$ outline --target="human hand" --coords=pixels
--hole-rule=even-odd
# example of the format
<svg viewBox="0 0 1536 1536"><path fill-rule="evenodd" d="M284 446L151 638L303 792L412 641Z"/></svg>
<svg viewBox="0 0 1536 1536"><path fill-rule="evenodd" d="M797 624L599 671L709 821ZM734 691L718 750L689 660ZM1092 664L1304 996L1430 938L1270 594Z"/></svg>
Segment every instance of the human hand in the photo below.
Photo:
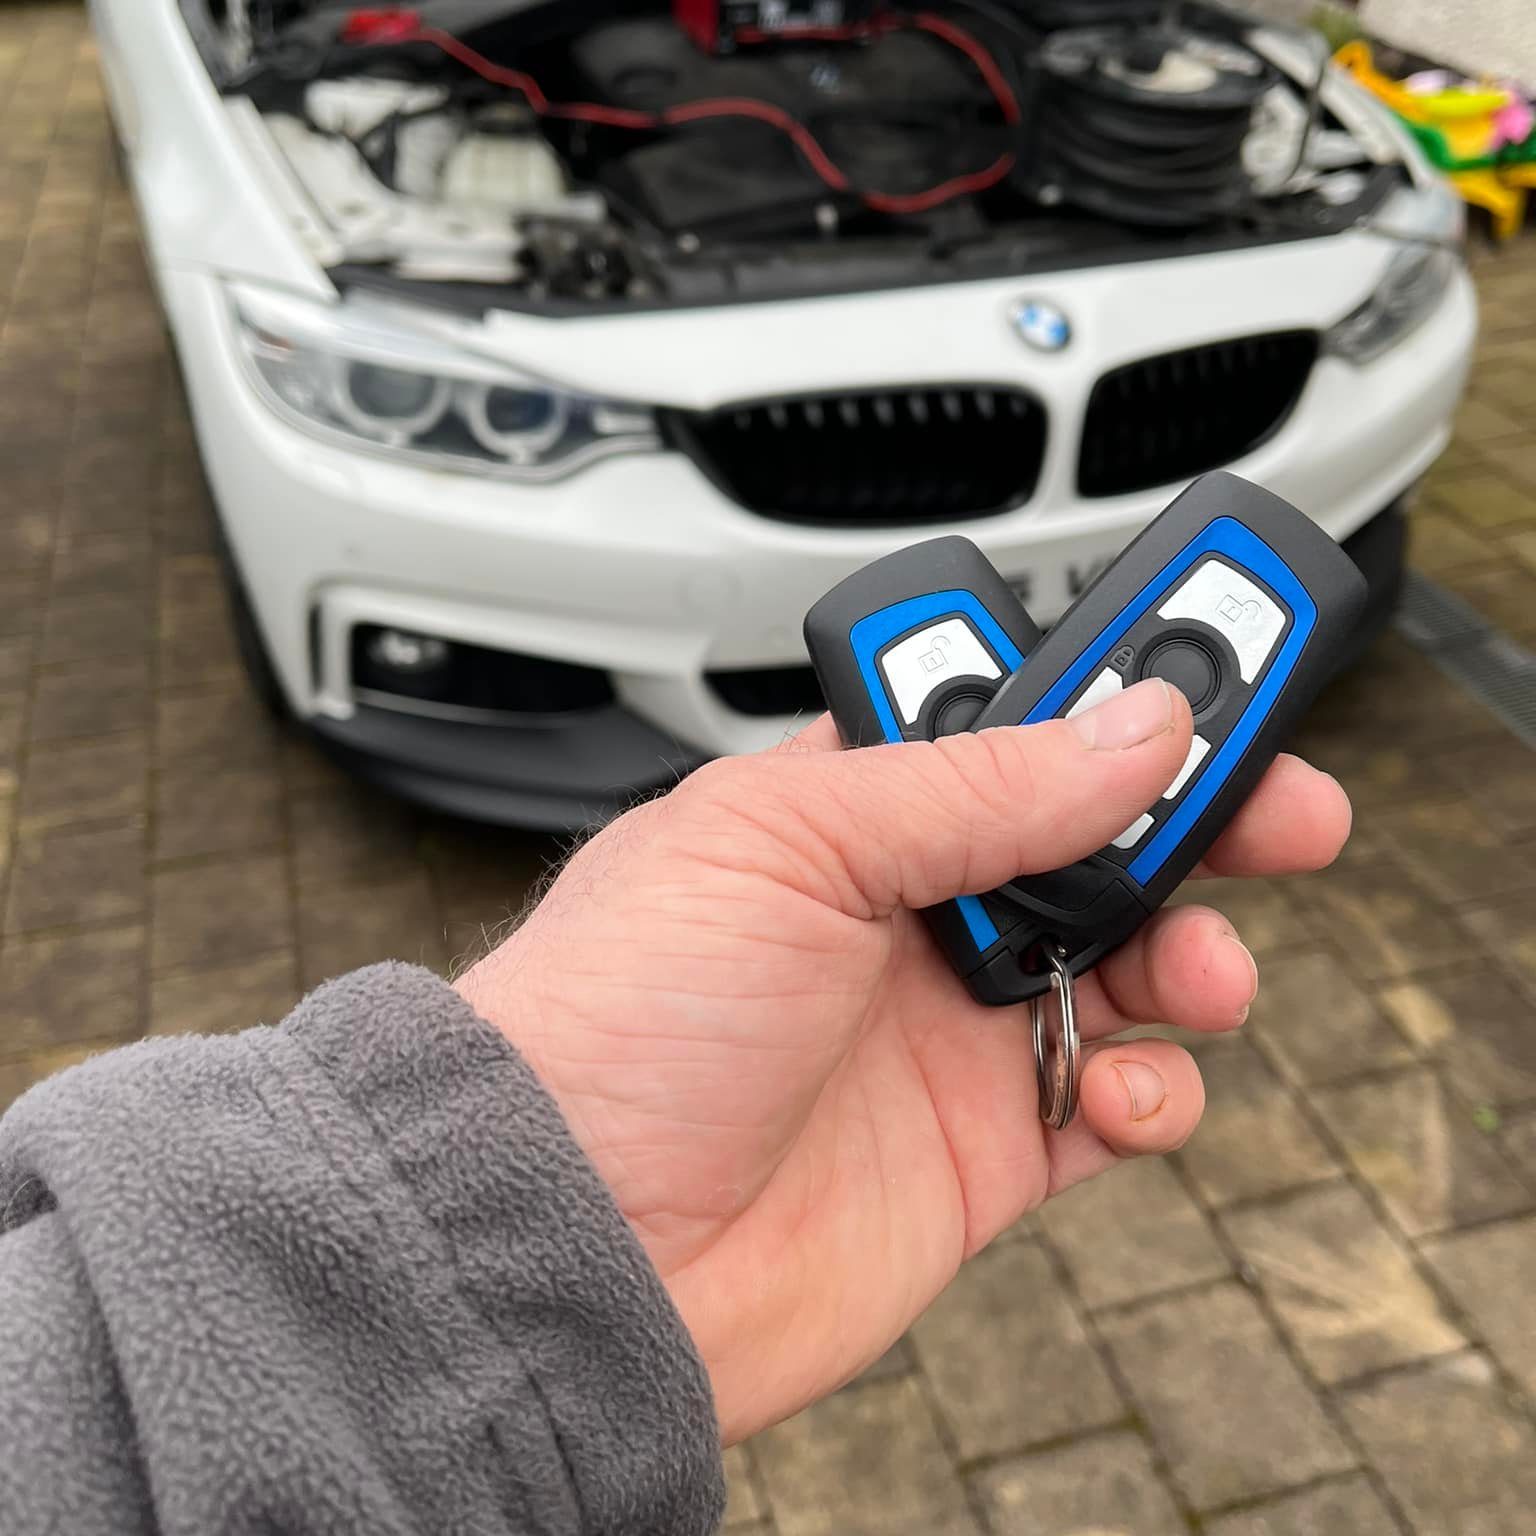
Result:
<svg viewBox="0 0 1536 1536"><path fill-rule="evenodd" d="M1183 762L1193 729L1183 697L1151 680L1072 720L843 753L825 717L779 751L709 764L672 793L623 815L577 853L522 928L457 982L463 996L516 1045L546 1085L653 1261L707 1363L728 1444L824 1395L883 1353L968 1258L1031 1207L1126 1157L1175 1149L1194 1131L1205 1101L1195 1061L1169 1041L1106 1042L1128 1026L1154 1021L1205 1032L1238 1027L1258 986L1255 964L1225 919L1207 908L1166 908L1078 985L1080 1027L1088 1042L1078 1118L1060 1133L1040 1123L1027 1015L973 1003L910 910L1071 862L1100 848L1156 800ZM1315 869L1334 858L1349 831L1349 802L1332 778L1282 756L1209 853L1207 868L1223 874L1268 874Z"/></svg>

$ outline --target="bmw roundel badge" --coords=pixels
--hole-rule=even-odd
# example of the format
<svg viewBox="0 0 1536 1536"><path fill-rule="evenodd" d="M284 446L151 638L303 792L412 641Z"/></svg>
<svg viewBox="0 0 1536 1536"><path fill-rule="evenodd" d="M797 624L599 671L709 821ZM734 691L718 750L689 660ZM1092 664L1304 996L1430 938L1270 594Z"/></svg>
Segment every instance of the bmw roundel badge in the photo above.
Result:
<svg viewBox="0 0 1536 1536"><path fill-rule="evenodd" d="M1012 312L1013 324L1021 337L1030 347L1043 352L1059 352L1069 344L1071 337L1071 326L1064 313L1056 306L1039 301L1030 300L1019 303Z"/></svg>

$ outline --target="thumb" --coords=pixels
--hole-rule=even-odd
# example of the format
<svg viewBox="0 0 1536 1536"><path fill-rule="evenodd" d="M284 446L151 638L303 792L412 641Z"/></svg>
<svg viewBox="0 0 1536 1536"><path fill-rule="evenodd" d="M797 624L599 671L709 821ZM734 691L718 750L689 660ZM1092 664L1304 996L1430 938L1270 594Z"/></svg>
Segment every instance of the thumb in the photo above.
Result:
<svg viewBox="0 0 1536 1536"><path fill-rule="evenodd" d="M1147 680L1068 720L835 753L779 754L763 760L762 787L773 813L771 829L795 849L798 865L834 885L826 894L848 911L884 914L899 905L923 907L964 894L982 893L1017 877L1062 867L1106 845L1156 800L1181 768L1191 741L1192 723L1186 699L1159 679Z"/></svg>

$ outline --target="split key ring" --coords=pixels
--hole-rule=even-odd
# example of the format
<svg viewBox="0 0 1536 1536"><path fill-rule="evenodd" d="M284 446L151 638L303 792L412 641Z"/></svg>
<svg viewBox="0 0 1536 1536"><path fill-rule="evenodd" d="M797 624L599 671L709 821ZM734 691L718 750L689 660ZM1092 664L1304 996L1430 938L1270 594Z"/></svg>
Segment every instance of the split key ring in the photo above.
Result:
<svg viewBox="0 0 1536 1536"><path fill-rule="evenodd" d="M1058 998L1059 1020L1053 1051L1048 1042L1045 1021L1045 994L1030 1000L1030 1016L1041 1118L1048 1126L1060 1130L1070 1123L1077 1108L1080 1049L1080 1038L1076 1019L1074 981L1065 961L1065 953L1057 945L1047 945L1044 952L1050 971L1050 991Z"/></svg>

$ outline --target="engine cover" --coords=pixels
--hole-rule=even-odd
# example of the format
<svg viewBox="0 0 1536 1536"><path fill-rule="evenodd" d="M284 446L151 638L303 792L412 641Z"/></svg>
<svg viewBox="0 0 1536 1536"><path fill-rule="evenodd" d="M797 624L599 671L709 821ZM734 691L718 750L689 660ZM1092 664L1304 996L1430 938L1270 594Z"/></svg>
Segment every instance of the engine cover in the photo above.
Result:
<svg viewBox="0 0 1536 1536"><path fill-rule="evenodd" d="M963 54L920 32L896 32L866 44L838 43L753 47L724 56L703 55L666 19L643 19L602 26L576 40L570 54L585 95L615 106L653 112L704 98L747 97L775 104L807 127L853 185L898 193L917 191L985 162L999 151L998 128L983 121L993 99ZM661 230L759 233L809 224L812 210L831 195L782 133L762 123L722 120L635 143L609 139L597 178Z"/></svg>

